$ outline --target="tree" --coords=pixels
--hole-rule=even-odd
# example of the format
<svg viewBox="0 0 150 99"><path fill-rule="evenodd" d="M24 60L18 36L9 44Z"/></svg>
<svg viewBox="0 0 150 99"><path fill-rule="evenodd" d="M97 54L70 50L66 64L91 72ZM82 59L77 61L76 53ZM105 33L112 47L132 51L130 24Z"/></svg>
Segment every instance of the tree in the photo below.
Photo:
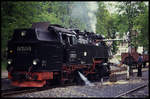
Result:
<svg viewBox="0 0 150 99"><path fill-rule="evenodd" d="M137 30L138 30L138 36L134 39L138 39L137 43L138 45L136 46L143 46L145 50L148 50L149 46L149 34L148 29L149 27L148 26L149 22L148 24L149 20L148 15L149 14L148 7L144 2L141 2L139 5L140 10L141 8L141 13L139 13L139 14L135 19L134 21L135 25L133 28Z"/></svg>
<svg viewBox="0 0 150 99"><path fill-rule="evenodd" d="M128 1L126 2L121 2L119 6L117 7L119 8L118 12L120 13L117 13L121 16L120 19L124 21L125 24L120 24L119 27L122 31L123 34L123 32L126 33L129 31L129 35L131 35L132 30L134 30L138 31L138 37L136 37L130 36L132 40L131 43L132 46L136 47L140 46L144 46L144 47L148 48L148 38L145 39L147 40L141 40L145 38L142 37L148 37L148 30L147 26L148 28L148 23L145 23L148 22L148 16L147 17L146 14L148 15L148 12L147 10L146 12L146 6L144 2L136 2L138 1L134 2ZM145 28L145 32L144 33L140 30L141 28L142 26L144 30ZM144 25L141 25L144 23L139 22L142 18L142 22L145 22ZM145 15L144 19L143 16L144 14L142 13L145 13ZM137 41L139 42L141 43L137 43ZM147 9L148 10L148 7Z"/></svg>
<svg viewBox="0 0 150 99"><path fill-rule="evenodd" d="M108 32L106 28L108 24L109 14L108 10L107 10L105 5L104 2L100 2L98 3L99 7L98 10L96 14L97 18L96 30L96 34L97 33L104 35L104 36L108 36Z"/></svg>
<svg viewBox="0 0 150 99"><path fill-rule="evenodd" d="M98 33L103 35L107 38L110 39L114 39L116 37L116 33L118 30L117 26L118 18L117 14L110 14L108 10L106 8L106 4L105 6L104 2L99 2L99 8L97 14L97 20L96 29L96 33ZM111 46L113 54L115 54L118 49L117 47L117 43L118 42L114 41L113 40L112 47Z"/></svg>

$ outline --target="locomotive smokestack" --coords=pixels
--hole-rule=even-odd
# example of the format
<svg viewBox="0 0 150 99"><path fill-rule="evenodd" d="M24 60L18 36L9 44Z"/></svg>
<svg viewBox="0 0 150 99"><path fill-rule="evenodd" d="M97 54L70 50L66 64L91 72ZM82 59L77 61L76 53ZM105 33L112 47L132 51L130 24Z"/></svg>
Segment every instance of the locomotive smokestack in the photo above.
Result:
<svg viewBox="0 0 150 99"><path fill-rule="evenodd" d="M96 30L96 26L97 20L96 15L95 15L98 9L98 5L97 2L74 2L72 5L71 13L71 17L75 18L80 19L81 22L86 24L86 30L91 31L89 32L94 32L95 34Z"/></svg>

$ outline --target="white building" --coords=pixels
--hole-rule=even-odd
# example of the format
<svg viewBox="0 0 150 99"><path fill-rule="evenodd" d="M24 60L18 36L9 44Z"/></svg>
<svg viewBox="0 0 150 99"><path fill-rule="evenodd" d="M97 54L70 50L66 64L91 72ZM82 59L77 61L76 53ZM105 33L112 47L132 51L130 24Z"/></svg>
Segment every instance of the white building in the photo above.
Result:
<svg viewBox="0 0 150 99"><path fill-rule="evenodd" d="M124 35L123 38L125 41L121 43L119 43L121 44L117 46L118 48L117 54L115 55L121 55L121 53L128 53L128 32L127 35ZM143 50L143 47L138 47L137 50L137 52L142 54ZM135 31L134 32L133 30L132 35L137 36L138 33ZM120 38L119 35L116 35L116 38L119 39Z"/></svg>
<svg viewBox="0 0 150 99"><path fill-rule="evenodd" d="M128 48L127 35L124 35L123 38L125 41L124 41L117 46L118 48L117 54L115 55L121 55L121 53L125 53L128 52ZM120 38L119 35L116 35L116 38L119 39Z"/></svg>

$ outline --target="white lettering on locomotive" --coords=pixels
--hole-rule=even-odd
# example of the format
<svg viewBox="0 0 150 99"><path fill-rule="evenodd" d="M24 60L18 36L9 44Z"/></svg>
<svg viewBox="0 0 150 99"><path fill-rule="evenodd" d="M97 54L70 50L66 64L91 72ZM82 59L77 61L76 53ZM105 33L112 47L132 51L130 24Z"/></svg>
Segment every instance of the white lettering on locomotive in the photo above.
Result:
<svg viewBox="0 0 150 99"><path fill-rule="evenodd" d="M19 46L18 48L17 46L17 51L31 51L31 47L29 46Z"/></svg>

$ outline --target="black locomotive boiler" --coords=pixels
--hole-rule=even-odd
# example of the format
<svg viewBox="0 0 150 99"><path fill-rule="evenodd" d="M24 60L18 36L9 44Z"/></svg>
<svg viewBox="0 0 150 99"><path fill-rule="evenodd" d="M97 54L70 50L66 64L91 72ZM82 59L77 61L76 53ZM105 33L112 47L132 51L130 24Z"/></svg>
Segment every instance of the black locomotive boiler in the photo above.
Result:
<svg viewBox="0 0 150 99"><path fill-rule="evenodd" d="M50 24L46 22L41 22L37 23L34 23L31 28L21 29L15 29L14 32L12 39L8 42L8 52L7 56L8 62L7 68L8 72L8 78L12 80L12 85L22 87L42 87L48 83L57 83L76 82L78 83L80 77L78 75L78 71L82 72L86 77L91 80L95 80L100 78L104 76L109 76L110 72L110 69L109 64L107 64L109 56L110 51L108 46L101 40L105 39L100 35L98 35L94 33L86 32L87 31L82 32L79 30L68 29L56 24Z"/></svg>

